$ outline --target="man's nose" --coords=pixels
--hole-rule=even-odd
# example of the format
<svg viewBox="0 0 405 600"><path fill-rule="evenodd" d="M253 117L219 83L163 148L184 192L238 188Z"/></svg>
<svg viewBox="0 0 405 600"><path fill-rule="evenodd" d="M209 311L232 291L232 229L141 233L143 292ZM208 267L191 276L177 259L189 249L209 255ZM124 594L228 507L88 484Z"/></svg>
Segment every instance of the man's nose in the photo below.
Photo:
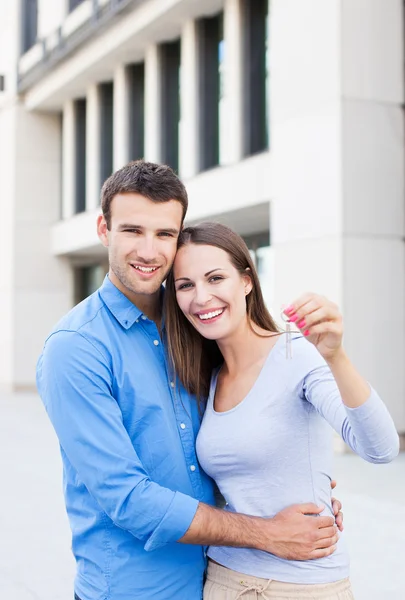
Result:
<svg viewBox="0 0 405 600"><path fill-rule="evenodd" d="M156 249L155 244L153 239L148 238L144 238L139 246L138 245L137 251L138 257L142 260L147 263L154 263L156 260Z"/></svg>

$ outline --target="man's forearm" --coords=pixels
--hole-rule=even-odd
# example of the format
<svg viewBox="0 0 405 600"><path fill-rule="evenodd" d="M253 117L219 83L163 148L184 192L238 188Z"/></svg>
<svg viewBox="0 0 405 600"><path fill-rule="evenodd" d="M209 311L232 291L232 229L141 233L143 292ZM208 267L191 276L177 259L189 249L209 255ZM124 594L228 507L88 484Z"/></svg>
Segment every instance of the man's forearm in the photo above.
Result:
<svg viewBox="0 0 405 600"><path fill-rule="evenodd" d="M179 541L179 543L252 548L266 551L286 559L303 560L318 558L330 555L335 549L338 537L333 517L319 517L322 508L311 504L295 505L283 510L273 518L269 519L233 513L219 509L200 503L194 518L187 532Z"/></svg>
<svg viewBox="0 0 405 600"><path fill-rule="evenodd" d="M260 526L263 520L259 518L230 512L201 503L200 502L195 516L186 534L179 540L181 543L192 544L224 546L241 547L247 547L264 550L263 543L263 536L260 532Z"/></svg>

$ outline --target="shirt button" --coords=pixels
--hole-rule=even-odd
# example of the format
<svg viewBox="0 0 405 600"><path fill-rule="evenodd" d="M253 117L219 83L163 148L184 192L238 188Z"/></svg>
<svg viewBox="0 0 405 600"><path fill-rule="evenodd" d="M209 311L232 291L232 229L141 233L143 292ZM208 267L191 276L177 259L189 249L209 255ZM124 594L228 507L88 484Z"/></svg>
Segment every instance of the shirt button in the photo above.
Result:
<svg viewBox="0 0 405 600"><path fill-rule="evenodd" d="M186 427L187 426L183 423L180 424L181 429L183 429L183 431Z"/></svg>
<svg viewBox="0 0 405 600"><path fill-rule="evenodd" d="M142 315L141 318L142 320L146 320L148 318L144 315Z"/></svg>
<svg viewBox="0 0 405 600"><path fill-rule="evenodd" d="M197 468L193 465L190 466L190 471L194 472L196 469Z"/></svg>
<svg viewBox="0 0 405 600"><path fill-rule="evenodd" d="M135 322L138 323L139 323L139 319L136 319Z"/></svg>
<svg viewBox="0 0 405 600"><path fill-rule="evenodd" d="M159 345L159 341L158 340L154 340L153 342L155 346L158 346Z"/></svg>
<svg viewBox="0 0 405 600"><path fill-rule="evenodd" d="M175 383L172 381L171 380L170 385L173 389L175 387Z"/></svg>

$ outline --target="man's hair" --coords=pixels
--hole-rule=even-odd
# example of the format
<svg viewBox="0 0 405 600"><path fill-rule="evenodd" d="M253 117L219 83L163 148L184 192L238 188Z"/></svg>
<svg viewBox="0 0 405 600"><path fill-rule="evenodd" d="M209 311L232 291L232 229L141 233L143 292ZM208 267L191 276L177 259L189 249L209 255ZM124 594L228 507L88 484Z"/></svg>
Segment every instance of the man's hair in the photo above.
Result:
<svg viewBox="0 0 405 600"><path fill-rule="evenodd" d="M138 160L129 163L111 175L104 183L101 192L101 204L103 215L106 221L108 230L111 228L111 204L114 197L119 194L132 193L136 193L141 195L156 203L175 200L181 203L183 210L182 221L184 220L188 206L188 199L187 192L184 185L172 169L166 165L160 165L142 160Z"/></svg>

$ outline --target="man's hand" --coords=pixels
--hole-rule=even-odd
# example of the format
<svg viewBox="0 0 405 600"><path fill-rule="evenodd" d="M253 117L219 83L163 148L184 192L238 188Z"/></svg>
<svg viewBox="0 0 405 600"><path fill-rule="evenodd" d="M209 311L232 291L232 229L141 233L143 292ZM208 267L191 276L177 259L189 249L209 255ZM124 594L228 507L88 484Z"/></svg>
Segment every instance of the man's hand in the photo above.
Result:
<svg viewBox="0 0 405 600"><path fill-rule="evenodd" d="M319 516L325 507L309 503L290 506L281 511L272 518L267 518L251 516L230 512L199 503L195 516L186 533L178 540L180 543L251 548L262 550L288 560L305 560L321 558L331 555L335 551L338 538L338 530L333 516Z"/></svg>
<svg viewBox="0 0 405 600"><path fill-rule="evenodd" d="M341 502L337 499L333 497L332 496L331 502L332 500L332 507L333 513L335 517L335 522L339 530L342 532L344 528L343 523L343 514L341 510L342 506ZM332 491L336 486L337 484L335 480L334 480L330 482Z"/></svg>
<svg viewBox="0 0 405 600"><path fill-rule="evenodd" d="M333 517L318 517L324 507L317 507L314 503L294 505L281 511L272 519L268 521L269 533L268 543L261 549L285 559L294 560L304 560L320 558L331 555L336 549L336 544L338 540L338 533ZM262 529L266 530L266 525L264 520Z"/></svg>

